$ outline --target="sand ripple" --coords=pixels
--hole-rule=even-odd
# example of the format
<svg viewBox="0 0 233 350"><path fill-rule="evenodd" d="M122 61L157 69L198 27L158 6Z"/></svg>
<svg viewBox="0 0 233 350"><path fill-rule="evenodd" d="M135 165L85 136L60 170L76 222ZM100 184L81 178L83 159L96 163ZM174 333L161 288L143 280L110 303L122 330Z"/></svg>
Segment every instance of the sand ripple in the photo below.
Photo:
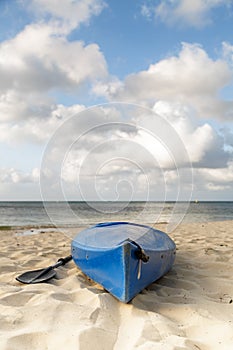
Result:
<svg viewBox="0 0 233 350"><path fill-rule="evenodd" d="M15 231L1 232L0 277L0 350L40 350L44 349L91 350L129 350L133 349L144 350L180 350L185 349L200 350L233 350L233 227L232 222L220 222L218 223L192 224L181 225L171 236L177 243L177 258L173 269L165 276L148 287L128 304L123 304L118 301L97 284L87 279L72 262L58 269L57 277L48 283L31 285L22 285L14 279L17 275L29 269L35 269L48 266L62 256L68 255L70 250L70 241L59 232L46 232L34 236L15 235Z"/></svg>

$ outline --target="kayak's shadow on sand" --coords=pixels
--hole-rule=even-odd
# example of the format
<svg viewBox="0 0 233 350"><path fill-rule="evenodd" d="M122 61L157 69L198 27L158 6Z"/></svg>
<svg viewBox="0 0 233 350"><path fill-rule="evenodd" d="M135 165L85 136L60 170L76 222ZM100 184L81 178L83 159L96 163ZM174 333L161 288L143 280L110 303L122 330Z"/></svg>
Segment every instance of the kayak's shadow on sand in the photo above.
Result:
<svg viewBox="0 0 233 350"><path fill-rule="evenodd" d="M159 313L163 313L164 309L170 309L175 307L193 305L200 307L207 302L221 303L224 301L231 303L231 297L227 298L225 294L217 293L219 286L222 282L222 277L219 273L222 262L214 259L213 252L211 256L209 252L203 249L199 255L191 251L178 250L175 262L171 270L165 275L144 289L128 303L138 309ZM103 297L103 294L109 294L109 298L113 298L116 302L121 303L101 286L89 278L80 271L76 276L79 282L81 288L85 288L90 292ZM215 268L212 267L214 263Z"/></svg>
<svg viewBox="0 0 233 350"><path fill-rule="evenodd" d="M206 301L211 302L222 302L221 296L217 296L216 291L219 285L218 273L210 275L209 270L214 262L209 259L201 259L197 255L185 252L186 251L178 251L175 263L172 269L164 276L147 287L132 300L131 304L140 309L155 312L160 312L164 308L171 308L175 305L176 307L181 305L194 304L198 307L206 303Z"/></svg>

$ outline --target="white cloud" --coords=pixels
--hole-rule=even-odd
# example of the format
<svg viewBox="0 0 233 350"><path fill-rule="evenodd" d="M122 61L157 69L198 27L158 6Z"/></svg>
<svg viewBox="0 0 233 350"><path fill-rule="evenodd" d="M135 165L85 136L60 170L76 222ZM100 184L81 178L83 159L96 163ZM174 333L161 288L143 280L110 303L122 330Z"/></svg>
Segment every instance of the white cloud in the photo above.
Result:
<svg viewBox="0 0 233 350"><path fill-rule="evenodd" d="M231 118L233 114L233 103L228 101L221 100L218 96L220 91L226 86L232 82L232 72L224 60L213 60L207 54L199 45L183 43L181 50L177 56L172 56L150 65L147 70L128 75L122 84L114 84L114 90L109 83L109 90L104 84L103 91L111 99L145 103L152 105L158 100L177 101L190 106L195 109L201 117L205 117Z"/></svg>
<svg viewBox="0 0 233 350"><path fill-rule="evenodd" d="M3 183L11 183L15 184L20 183L31 183L38 182L39 180L39 174L40 172L38 168L34 168L31 172L24 172L20 170L13 168L0 168L0 182Z"/></svg>
<svg viewBox="0 0 233 350"><path fill-rule="evenodd" d="M227 185L216 185L212 183L207 183L206 186L207 189L211 191L217 191L230 190L231 188L231 186Z"/></svg>
<svg viewBox="0 0 233 350"><path fill-rule="evenodd" d="M233 45L232 45L228 42L223 42L222 45L223 55L224 59L228 62L229 66L233 67Z"/></svg>
<svg viewBox="0 0 233 350"><path fill-rule="evenodd" d="M220 130L223 135L226 148L230 153L233 152L233 129L232 131L229 124L227 128L227 125L226 127L222 127Z"/></svg>
<svg viewBox="0 0 233 350"><path fill-rule="evenodd" d="M91 111L88 116L88 109L78 119L68 121L72 124L68 128L64 125L64 130L57 138L59 142L53 147L60 150L55 154L65 154L64 146L69 152L64 163L63 178L73 182L79 171L83 167L85 175L98 173L97 169L108 160L118 158L131 160L138 164L142 164L142 169L148 174L154 169L163 169L163 171L187 166L188 159L184 151L186 147L191 162L195 168L201 167L218 168L225 167L230 158L230 154L224 150L225 140L221 133L217 132L208 122L195 119L189 109L178 103L171 103L160 101L155 104L153 109L155 113L135 107L131 117L129 109L128 119L124 120L126 114L119 109L118 114L114 110L114 105ZM104 174L113 175L120 170L123 174L123 168L111 166L111 161ZM68 145L76 139L71 150Z"/></svg>
<svg viewBox="0 0 233 350"><path fill-rule="evenodd" d="M152 11L150 7L146 4L142 4L141 8L141 12L142 16L146 17L149 21L150 20L152 15Z"/></svg>
<svg viewBox="0 0 233 350"><path fill-rule="evenodd" d="M227 165L227 166L222 168L216 169L212 168L212 169L205 168L199 169L197 171L201 176L203 178L208 182L218 184L218 185L223 184L225 185L229 183L233 183L233 163L231 160Z"/></svg>
<svg viewBox="0 0 233 350"><path fill-rule="evenodd" d="M156 121L155 115L151 112L137 113L137 108L133 109L131 113L125 113L123 106L119 105L119 110L112 105L86 110L75 118L68 118L68 110L63 106L57 106L50 117L37 125L35 120L33 126L32 119L28 121L28 128L15 131L15 134L32 142L44 140L51 135L55 126L63 125L57 132L47 153L48 158L43 170L50 169L50 175L48 181L48 192L57 190L55 184L63 180L63 189L69 198L80 198L80 188L85 199L98 198L100 194L106 199L115 199L118 192L121 199L127 199L133 193L134 199L146 197L148 188L152 199L164 197L166 191L175 193L174 188L178 188L182 183L182 191L190 182L190 173L183 176L181 184L176 168L182 169L187 163L183 156L183 152L178 151L174 135L168 132L168 125L176 132L187 148L191 159L198 172L198 181L202 181L206 184L211 184L207 189L217 191L218 186L230 186L233 170L226 164L230 157L223 149L224 144L223 137L217 134L210 124L192 119L189 109L180 104L173 104L160 101L154 105L154 110L163 116L167 122L164 126L164 135L159 131L163 131ZM11 172L5 172L5 177L1 177L3 184L11 181L15 183L25 183L31 181L30 173L24 174L12 168ZM220 177L225 178L225 182L219 182ZM215 175L213 167L219 168ZM162 138L166 134L169 140ZM67 116L59 118L66 112ZM6 131L1 133L3 137ZM175 149L171 148L174 143ZM75 107L81 110L80 106Z"/></svg>
<svg viewBox="0 0 233 350"><path fill-rule="evenodd" d="M64 0L60 1L58 6L57 0L33 0L27 5L39 15L49 14L52 18L59 21L60 30L63 30L63 32L69 32L83 23L88 23L92 16L96 16L99 15L106 5L103 0Z"/></svg>
<svg viewBox="0 0 233 350"><path fill-rule="evenodd" d="M84 106L75 106L68 108L61 105L57 105L52 97L52 94L60 91L78 95L80 89L84 90L89 85L95 84L97 80L107 75L107 68L105 59L99 48L96 44L85 45L80 41L69 42L65 36L56 33L56 28L47 24L35 24L29 25L14 38L1 43L0 46L0 73L1 77L0 86L0 120L2 123L0 126L0 133L3 141L8 140L42 141L48 138L53 130L59 125L59 120L66 115L79 112Z"/></svg>
<svg viewBox="0 0 233 350"><path fill-rule="evenodd" d="M39 181L40 169L36 167L28 171L19 169L12 167L0 167L0 190L1 200L5 200L7 201L11 200L15 201L22 200L41 200L40 192L39 187Z"/></svg>
<svg viewBox="0 0 233 350"><path fill-rule="evenodd" d="M233 189L233 163L232 159L224 166L219 168L215 168L214 166L208 168L203 165L203 167L197 168L194 169L194 194L195 192L194 198L200 198L212 200L231 200L232 193Z"/></svg>
<svg viewBox="0 0 233 350"><path fill-rule="evenodd" d="M13 38L0 43L0 122L25 120L32 118L44 118L50 115L55 100L51 97L62 91L68 94L77 95L97 83L99 79L105 78L108 74L106 61L98 45L94 43L86 45L81 41L69 41L67 35L75 27L90 20L93 15L98 15L105 6L102 0L86 0L78 1L64 0L58 7L56 1L35 0L31 2L26 2L24 6L30 6L35 11L39 11L42 16L50 12L50 20L29 24Z"/></svg>
<svg viewBox="0 0 233 350"><path fill-rule="evenodd" d="M104 57L97 44L90 44L86 46L80 41L69 42L64 36L55 36L52 29L49 25L37 24L27 26L27 27L13 39L3 42L0 46L0 72L1 76L0 91L15 90L24 91L31 94L34 92L46 92L52 89L65 89L77 91L81 84L91 82L106 75L107 71L106 63Z"/></svg>
<svg viewBox="0 0 233 350"><path fill-rule="evenodd" d="M215 8L222 6L231 6L232 2L229 0L197 0L193 1L187 0L163 0L157 5L149 4L148 6L146 3L143 5L141 13L147 18L153 17L158 18L163 22L169 25L176 25L200 28L205 26L211 23L211 11Z"/></svg>
<svg viewBox="0 0 233 350"><path fill-rule="evenodd" d="M227 163L229 156L224 150L224 144L225 140L223 136L219 133L207 122L198 121L193 114L192 110L179 103L169 103L165 101L159 101L154 105L153 110L167 120L176 131L187 149L190 159L194 167L201 167L205 164L206 167L210 166L221 167Z"/></svg>
<svg viewBox="0 0 233 350"><path fill-rule="evenodd" d="M67 120L61 128L59 128L46 149L42 165L43 180L45 197L50 195L52 191L58 196L64 193L80 199L80 190L84 198L91 198L100 199L101 195L114 201L118 189L121 198L126 200L133 193L134 199L139 198L147 199L147 192L150 199L161 198L165 195L165 170L188 167L187 154L185 159L184 145L180 142L176 144L178 137L171 125L169 131L169 124L161 118L157 119L154 113L146 109L141 109L135 106L118 104L118 108L114 104L83 111L77 118ZM62 191L60 191L59 184L62 178ZM170 139L166 139L167 131ZM163 129L164 135L159 132ZM53 186L57 183L59 188ZM176 148L172 147L175 143Z"/></svg>
<svg viewBox="0 0 233 350"><path fill-rule="evenodd" d="M0 44L0 142L13 143L39 143L39 147L51 138L55 130L73 115L85 109L83 105L75 105L70 108L58 103L51 97L62 91L74 95L84 90L111 100L121 100L134 102L152 107L155 112L163 116L170 126L177 134L187 149L199 180L210 191L219 191L229 189L232 184L232 173L231 152L226 150L226 144L231 145L231 133L224 132L225 138L215 130L213 125L206 118L214 116L222 120L231 119L233 114L233 102L223 101L219 96L222 89L232 82L232 73L229 63L233 62L232 47L228 42L223 44L224 54L223 59L215 60L210 58L203 48L198 45L184 43L179 53L150 65L147 70L131 74L122 82L116 77L109 77L106 60L98 45L94 44L85 45L82 41L70 41L67 35L75 28L90 21L91 17L100 14L106 4L100 0L62 1L58 7L55 0L33 0L30 5L37 14L49 20L28 25L15 37ZM188 185L187 160L183 158L184 153L175 150L176 143L172 137L160 141L156 123L151 114L122 114L112 106L106 106L95 113L91 113L76 119L75 125L69 124L59 136L50 155L52 183L56 170L64 183L75 186L68 188L70 195L80 185L88 197L97 191L106 199L110 199L119 194L121 199L125 199L130 192L144 200L148 184L154 199L159 194L160 198L165 194L164 186L175 193L174 189L180 186L176 166L181 167L187 174L183 179L182 186ZM201 1L191 2L183 1L165 1L152 10L165 22L172 20L198 27L207 24L211 8L227 3L223 1ZM15 188L21 184L36 184L38 180L38 167L29 172L13 168L1 168L0 173L2 187L14 184ZM60 169L52 166L68 151L68 153ZM152 9L144 4L141 12L150 19ZM70 151L70 145L82 136ZM79 173L81 184L77 181ZM133 123L130 128L126 123Z"/></svg>
<svg viewBox="0 0 233 350"><path fill-rule="evenodd" d="M52 136L55 130L68 118L82 111L85 107L81 105L74 105L70 107L66 107L62 105L54 105L46 106L40 110L38 106L34 106L34 111L33 106L25 105L25 110L21 111L18 107L18 104L12 104L9 108L8 112L11 111L11 115L7 114L9 120L11 116L14 122L5 120L0 125L0 136L1 142L5 142L10 144L31 143L40 143L42 144L49 140ZM19 121L15 120L18 116ZM1 109L1 103L0 106Z"/></svg>
<svg viewBox="0 0 233 350"><path fill-rule="evenodd" d="M98 96L102 96L108 99L112 99L117 98L118 95L120 90L124 89L124 83L115 77L108 77L108 79L106 81L105 79L100 81L93 85L92 92ZM124 100L124 96L120 97L121 100Z"/></svg>

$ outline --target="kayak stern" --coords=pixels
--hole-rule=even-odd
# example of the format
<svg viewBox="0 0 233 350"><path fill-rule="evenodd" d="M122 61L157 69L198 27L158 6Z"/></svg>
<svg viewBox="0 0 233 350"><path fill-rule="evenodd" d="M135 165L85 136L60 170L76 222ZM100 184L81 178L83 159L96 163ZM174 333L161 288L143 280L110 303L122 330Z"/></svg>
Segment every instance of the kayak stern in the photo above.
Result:
<svg viewBox="0 0 233 350"><path fill-rule="evenodd" d="M127 303L142 290L147 286L165 274L171 267L175 258L175 244L173 250L161 252L162 251L147 251L149 258L148 262L144 262L138 258L139 247L137 243L129 239L126 239L117 246L110 249L100 249L83 246L79 244L74 240L72 243L72 253L73 259L78 267L89 277L101 285L114 296L122 302Z"/></svg>

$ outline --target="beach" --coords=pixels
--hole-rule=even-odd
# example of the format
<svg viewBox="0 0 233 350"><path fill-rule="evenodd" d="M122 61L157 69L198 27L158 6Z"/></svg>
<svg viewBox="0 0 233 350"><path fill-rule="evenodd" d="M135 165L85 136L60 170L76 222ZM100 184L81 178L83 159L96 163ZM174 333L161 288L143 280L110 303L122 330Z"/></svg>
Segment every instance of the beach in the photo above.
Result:
<svg viewBox="0 0 233 350"><path fill-rule="evenodd" d="M112 350L133 349L148 350L152 349L175 350L187 349L200 350L232 350L233 343L233 221L222 221L220 222L188 223L181 224L170 235L177 245L176 261L171 271L162 278L145 289L128 304L119 302L99 285L85 277L72 261L66 265L57 269L57 276L46 283L25 285L15 280L18 275L24 272L45 267L55 263L58 258L70 255L70 237L54 229L39 229L28 234L22 234L26 231L24 227L1 231L0 256L0 350L38 350L51 349ZM165 225L156 225L160 229L165 229Z"/></svg>

